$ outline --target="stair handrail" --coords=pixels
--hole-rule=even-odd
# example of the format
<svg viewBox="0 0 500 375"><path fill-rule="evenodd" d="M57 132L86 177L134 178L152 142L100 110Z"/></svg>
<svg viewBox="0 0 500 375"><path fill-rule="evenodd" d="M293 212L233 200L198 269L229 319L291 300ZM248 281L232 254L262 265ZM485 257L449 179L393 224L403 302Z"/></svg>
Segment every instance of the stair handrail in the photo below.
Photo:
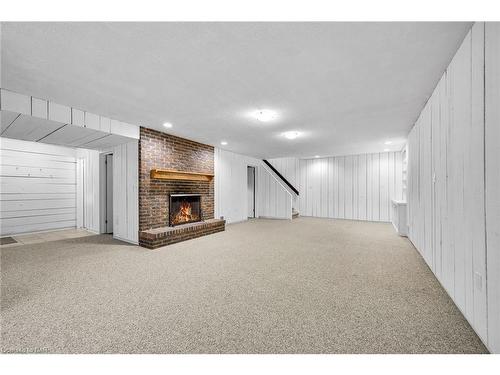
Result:
<svg viewBox="0 0 500 375"><path fill-rule="evenodd" d="M299 195L299 191L282 175L281 174L268 160L264 159L263 158L263 162L280 178L298 197Z"/></svg>

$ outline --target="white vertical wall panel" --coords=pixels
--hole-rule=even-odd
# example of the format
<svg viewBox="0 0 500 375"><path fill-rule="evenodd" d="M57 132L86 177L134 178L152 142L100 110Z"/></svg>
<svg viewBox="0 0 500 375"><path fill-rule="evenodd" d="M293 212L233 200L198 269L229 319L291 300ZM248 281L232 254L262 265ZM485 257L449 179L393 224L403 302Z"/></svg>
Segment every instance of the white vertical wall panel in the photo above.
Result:
<svg viewBox="0 0 500 375"><path fill-rule="evenodd" d="M32 97L31 100L31 114L32 116L44 119L48 119L48 102L45 100Z"/></svg>
<svg viewBox="0 0 500 375"><path fill-rule="evenodd" d="M337 217L345 219L345 161L345 157L341 156L336 158L337 162L338 174L337 173L338 181L338 185L337 183L338 189L336 193L338 195L338 202ZM314 199L318 205L323 203L318 199ZM311 162L315 162L313 159ZM315 216L313 212L313 216ZM313 171L314 173L314 168ZM318 196L313 196L316 197Z"/></svg>
<svg viewBox="0 0 500 375"><path fill-rule="evenodd" d="M305 193L304 188L306 187L307 183L307 169L300 166L303 166L302 162L299 162L299 173L298 171L299 178L297 183L298 185L297 189L299 190L298 211L301 212L305 212L306 210L306 202L307 196Z"/></svg>
<svg viewBox="0 0 500 375"><path fill-rule="evenodd" d="M358 169L357 192L358 205L357 218L360 220L367 220L367 155L358 155ZM396 168L396 165L393 166Z"/></svg>
<svg viewBox="0 0 500 375"><path fill-rule="evenodd" d="M272 173L265 165L261 164L258 169L258 178L257 176L258 191L257 200L259 201L258 210L258 216L266 218L287 219L292 219L292 196L284 186L276 179Z"/></svg>
<svg viewBox="0 0 500 375"><path fill-rule="evenodd" d="M71 108L71 124L77 126L84 127L85 125L85 113L84 111L73 108Z"/></svg>
<svg viewBox="0 0 500 375"><path fill-rule="evenodd" d="M488 342L490 350L496 353L500 353L500 103L500 23L495 22L485 24L485 119L486 191L486 227L487 249L487 277L488 327Z"/></svg>
<svg viewBox="0 0 500 375"><path fill-rule="evenodd" d="M0 138L0 175L1 179L0 200L0 235L7 235L75 227L76 223L76 154L74 149L4 138Z"/></svg>
<svg viewBox="0 0 500 375"><path fill-rule="evenodd" d="M84 228L85 218L84 219L85 195L85 190L84 186L85 176L85 158L81 155L77 155L76 162L76 224L77 228Z"/></svg>
<svg viewBox="0 0 500 375"><path fill-rule="evenodd" d="M346 219L378 221L390 221L390 199L402 200L402 179L395 176L402 177L402 161L400 152L391 152L389 153L354 155L315 159L299 160L299 173L300 213L304 216L313 216Z"/></svg>
<svg viewBox="0 0 500 375"><path fill-rule="evenodd" d="M353 219L353 177L354 175L353 156L346 156L344 164L344 214L346 219ZM326 201L322 199L319 201L322 202ZM322 203L321 206L325 206Z"/></svg>
<svg viewBox="0 0 500 375"><path fill-rule="evenodd" d="M474 326L482 337L487 337L486 254L485 232L486 228L485 217L485 175L484 171L485 159L485 127L484 98L485 76L484 68L485 64L485 41L484 37L485 29L484 23L476 23L471 30L471 111L471 120L466 132L466 140L471 145L465 155L464 172L465 189L464 194L464 206L466 227L470 227L470 231L466 230L466 248L471 249L466 254L466 270L472 268L472 272L466 272L466 306L469 316L473 316ZM475 167L479 165L483 166L482 170Z"/></svg>
<svg viewBox="0 0 500 375"><path fill-rule="evenodd" d="M421 134L422 144L421 163L422 171L421 179L422 185L421 198L421 208L424 216L423 229L423 254L428 263L432 264L433 260L432 245L432 191L433 181L432 158L432 126L433 128L431 105L426 107L423 113L422 120L422 130ZM424 200L423 197L429 198Z"/></svg>
<svg viewBox="0 0 500 375"><path fill-rule="evenodd" d="M372 161L372 154L367 154L366 157L366 190L367 194L366 203L366 220L373 220L373 216L372 211L373 213L372 200L372 194L373 196L372 187L372 170L373 166Z"/></svg>
<svg viewBox="0 0 500 375"><path fill-rule="evenodd" d="M111 119L106 117L100 116L100 131L107 133L110 133L111 127Z"/></svg>
<svg viewBox="0 0 500 375"><path fill-rule="evenodd" d="M140 134L140 130L139 126L134 125L112 119L111 118L109 128L110 126L110 132L114 134L132 138L139 139Z"/></svg>
<svg viewBox="0 0 500 375"><path fill-rule="evenodd" d="M78 208L82 207L83 212L78 211L77 216L79 217L78 222L81 227L96 233L100 233L100 172L99 151L86 149L77 149L77 157L79 176L77 180L78 184L77 189L77 194Z"/></svg>
<svg viewBox="0 0 500 375"><path fill-rule="evenodd" d="M321 201L328 201L328 166L325 162L325 164L321 164L321 169L320 174L321 178L320 185L320 189ZM319 210L319 216L322 217L327 217L328 215L328 205L320 205Z"/></svg>
<svg viewBox="0 0 500 375"><path fill-rule="evenodd" d="M498 114L494 118L500 102L498 96L499 49L498 24L486 24L486 35L484 23L476 23L465 38L409 135L408 142L408 193L409 237L472 326L492 351L499 352L499 313L498 275L500 264L493 254L495 246L485 245L490 235L487 230L492 221L493 233L498 233L499 204L495 205L494 198L498 203L499 128ZM490 36L495 42L488 44L488 27L495 30ZM491 76L485 75L485 70L495 72ZM497 295L490 295L495 288ZM496 329L491 328L496 320ZM493 283L497 273L497 284ZM498 254L498 241L495 248Z"/></svg>
<svg viewBox="0 0 500 375"><path fill-rule="evenodd" d="M390 211L389 182L389 153L380 153L379 166L380 170L379 177L379 183L380 187L379 192L379 210L380 220L385 222L390 221L389 213Z"/></svg>
<svg viewBox="0 0 500 375"><path fill-rule="evenodd" d="M371 171L371 175L370 186L372 194L371 195L371 200L368 204L371 205L371 215L372 213L371 220L374 221L380 221L380 154L372 154Z"/></svg>
<svg viewBox="0 0 500 375"><path fill-rule="evenodd" d="M5 89L0 89L1 99L1 111L7 111L12 112L18 114L31 115L31 97L29 96L13 92Z"/></svg>
<svg viewBox="0 0 500 375"><path fill-rule="evenodd" d="M85 123L85 127L96 130L100 130L100 117L97 115L92 113L86 112L85 113L84 119Z"/></svg>
<svg viewBox="0 0 500 375"><path fill-rule="evenodd" d="M455 252L455 302L466 314L466 290L468 286L466 282L466 273L472 270L466 270L466 260L465 231L471 230L465 226L464 196L465 184L464 174L465 164L464 156L469 150L470 145L467 136L467 130L470 125L471 115L471 33L469 33L451 63L449 69L449 77L452 83L451 101L452 109L452 127L450 145L452 154L448 160L450 164L449 170L453 179L452 183L455 193L451 196L454 212L453 219L453 236L455 240L454 248ZM466 183L475 183L470 180Z"/></svg>
<svg viewBox="0 0 500 375"><path fill-rule="evenodd" d="M313 192L308 190L312 189L313 179L312 174L312 170L311 166L313 161L311 160L304 160L304 168L301 160L300 162L300 167L304 172L305 177L304 180L304 185L299 186L299 194L302 190L302 197L300 197L300 202L304 201L303 208L301 204L300 212L302 213L309 212L312 216L313 208L312 204L313 200L308 197L314 196Z"/></svg>
<svg viewBox="0 0 500 375"><path fill-rule="evenodd" d="M337 158L333 158L333 164L331 160L329 163L331 163L333 167L333 178L330 182L332 186L331 193L333 196L333 216L331 217L338 217L340 211L339 204L339 159Z"/></svg>
<svg viewBox="0 0 500 375"><path fill-rule="evenodd" d="M113 147L113 237L118 239L137 244L138 242L138 177L138 141L133 141L128 143Z"/></svg>
<svg viewBox="0 0 500 375"><path fill-rule="evenodd" d="M359 192L358 169L359 168L358 161L358 156L360 155L353 155L352 158L353 167L352 176L352 205L353 207L352 218L359 217L358 200Z"/></svg>
<svg viewBox="0 0 500 375"><path fill-rule="evenodd" d="M335 167L334 163L328 163L328 168L327 166L328 174L327 182L328 196L328 213L327 217L333 217L335 213L335 200L333 182L335 178Z"/></svg>
<svg viewBox="0 0 500 375"><path fill-rule="evenodd" d="M299 173L299 163L297 158L289 157L283 158L277 158L268 160L280 173L282 175L295 187L299 186L298 185Z"/></svg>
<svg viewBox="0 0 500 375"><path fill-rule="evenodd" d="M49 101L48 106L48 119L52 121L54 121L65 124L70 124L71 122L71 108L60 104Z"/></svg>
<svg viewBox="0 0 500 375"><path fill-rule="evenodd" d="M447 125L444 113L447 108L442 101L445 90L445 78L443 77L439 82L435 92L431 98L432 112L432 131L431 135L432 143L432 160L433 182L431 194L432 194L432 205L431 209L432 215L432 242L431 247L433 249L433 266L437 277L443 284L442 275L442 264L444 241L443 233L446 228L446 213L443 206L440 204L444 199L446 191L446 152L445 154Z"/></svg>

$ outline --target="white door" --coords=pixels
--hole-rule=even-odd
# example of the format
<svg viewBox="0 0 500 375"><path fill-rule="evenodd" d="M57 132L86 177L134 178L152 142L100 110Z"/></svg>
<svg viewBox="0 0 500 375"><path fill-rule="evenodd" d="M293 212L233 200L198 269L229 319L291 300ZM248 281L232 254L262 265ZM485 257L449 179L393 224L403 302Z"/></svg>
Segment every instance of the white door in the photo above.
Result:
<svg viewBox="0 0 500 375"><path fill-rule="evenodd" d="M255 167L252 167L248 166L247 169L247 184L248 198L248 202L247 206L248 208L248 212L247 216L250 218L254 218L255 216Z"/></svg>
<svg viewBox="0 0 500 375"><path fill-rule="evenodd" d="M109 153L106 157L106 233L113 233L113 155Z"/></svg>

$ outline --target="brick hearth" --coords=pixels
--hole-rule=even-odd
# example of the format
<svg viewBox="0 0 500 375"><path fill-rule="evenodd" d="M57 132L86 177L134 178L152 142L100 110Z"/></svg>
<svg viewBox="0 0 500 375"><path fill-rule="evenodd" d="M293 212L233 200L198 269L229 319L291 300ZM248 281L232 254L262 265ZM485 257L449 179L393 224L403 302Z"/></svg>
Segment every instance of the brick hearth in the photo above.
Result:
<svg viewBox="0 0 500 375"><path fill-rule="evenodd" d="M205 221L181 225L174 227L164 227L152 229L141 232L140 241L140 245L150 249L156 249L156 248L191 239L223 231L225 230L225 220L215 219L210 219Z"/></svg>

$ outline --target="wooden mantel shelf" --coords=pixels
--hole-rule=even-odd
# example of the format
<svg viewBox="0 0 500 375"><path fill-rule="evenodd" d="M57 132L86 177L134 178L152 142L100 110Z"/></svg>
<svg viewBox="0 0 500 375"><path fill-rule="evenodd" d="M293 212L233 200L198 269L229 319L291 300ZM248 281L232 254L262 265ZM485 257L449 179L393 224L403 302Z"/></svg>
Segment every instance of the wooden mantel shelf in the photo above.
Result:
<svg viewBox="0 0 500 375"><path fill-rule="evenodd" d="M165 169L152 169L149 176L153 179L178 180L203 181L210 182L213 178L215 174L203 173L191 172L171 170Z"/></svg>

